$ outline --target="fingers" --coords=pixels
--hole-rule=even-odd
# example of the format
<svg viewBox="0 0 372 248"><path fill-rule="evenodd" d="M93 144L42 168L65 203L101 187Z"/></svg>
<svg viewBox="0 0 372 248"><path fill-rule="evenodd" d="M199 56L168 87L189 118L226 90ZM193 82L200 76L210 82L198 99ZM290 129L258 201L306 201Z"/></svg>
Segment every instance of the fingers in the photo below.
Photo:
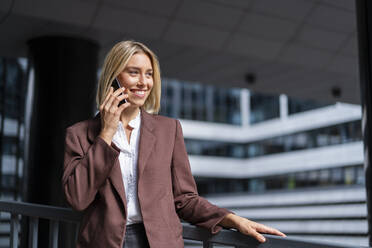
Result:
<svg viewBox="0 0 372 248"><path fill-rule="evenodd" d="M248 235L254 238L260 242L262 243L266 241L265 237L261 234L258 232L253 228L248 227L248 228L245 229L241 231L243 234Z"/></svg>
<svg viewBox="0 0 372 248"><path fill-rule="evenodd" d="M120 101L120 97L122 97L121 101L122 100L129 95L124 94L120 94L122 93L124 89L122 88L119 89L115 91L116 92L111 93L111 95L105 105L104 108L107 112L110 111L112 113L116 111L116 107L117 107ZM112 108L113 107L115 108Z"/></svg>
<svg viewBox="0 0 372 248"><path fill-rule="evenodd" d="M258 224L257 222L256 230L262 233L270 234L286 237L286 235L278 230L274 228L269 227L262 224Z"/></svg>
<svg viewBox="0 0 372 248"><path fill-rule="evenodd" d="M249 235L256 239L260 242L265 242L265 238L261 233L276 235L284 237L286 237L286 235L278 230L250 220L243 218L241 219L243 219L238 225L238 230L244 234Z"/></svg>
<svg viewBox="0 0 372 248"><path fill-rule="evenodd" d="M112 104L119 94L118 95L118 90L121 90L119 89L114 92L112 92L113 90L110 92L110 96L107 102L106 101L106 106L109 110Z"/></svg>
<svg viewBox="0 0 372 248"><path fill-rule="evenodd" d="M128 98L128 94L122 94L114 98L114 102L113 100L112 105L111 107L116 106L114 107L118 107L119 103L123 100Z"/></svg>
<svg viewBox="0 0 372 248"><path fill-rule="evenodd" d="M121 101L128 98L128 94L123 93L125 89L126 88L122 87L114 91L113 87L110 87L110 90L102 104L100 106L100 111L103 112L109 112L116 115L116 114L120 114L124 109L130 105L129 103L127 104L122 104L120 107L118 106Z"/></svg>
<svg viewBox="0 0 372 248"><path fill-rule="evenodd" d="M122 93L123 93L125 89L126 88L122 87L120 88L119 88L113 92L113 95L118 96Z"/></svg>
<svg viewBox="0 0 372 248"><path fill-rule="evenodd" d="M121 88L117 90L116 89L115 93L113 87L111 87L110 86L109 91L104 100L100 106L100 108L106 105L106 104L109 100L112 95L114 94L116 96L120 94L121 93L117 91L121 91Z"/></svg>
<svg viewBox="0 0 372 248"><path fill-rule="evenodd" d="M111 87L108 94L103 102L100 107L101 115L101 124L102 126L101 131L102 137L110 137L106 140L109 144L112 138L116 131L122 111L131 104L128 102L119 106L119 102L124 99L128 98L128 94L123 94L124 88L119 89L114 92L113 88Z"/></svg>
<svg viewBox="0 0 372 248"><path fill-rule="evenodd" d="M255 238L257 240L262 243L266 241L265 237L261 234L255 231L254 230L251 234L251 236Z"/></svg>

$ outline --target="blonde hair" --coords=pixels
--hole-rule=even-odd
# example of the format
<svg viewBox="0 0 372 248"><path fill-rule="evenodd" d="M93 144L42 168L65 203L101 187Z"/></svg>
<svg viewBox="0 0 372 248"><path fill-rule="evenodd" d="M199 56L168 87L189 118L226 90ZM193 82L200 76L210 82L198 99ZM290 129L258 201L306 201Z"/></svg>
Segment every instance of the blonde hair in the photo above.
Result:
<svg viewBox="0 0 372 248"><path fill-rule="evenodd" d="M102 104L108 93L110 89L111 85L113 81L125 68L128 62L133 55L137 53L143 53L147 55L150 59L152 64L153 74L153 86L151 91L149 95L144 104L143 109L147 112L156 114L160 111L161 84L160 69L158 60L156 56L148 47L141 43L135 41L129 40L127 41L122 41L116 44L109 52L106 56L98 83L97 96L96 94L97 109Z"/></svg>

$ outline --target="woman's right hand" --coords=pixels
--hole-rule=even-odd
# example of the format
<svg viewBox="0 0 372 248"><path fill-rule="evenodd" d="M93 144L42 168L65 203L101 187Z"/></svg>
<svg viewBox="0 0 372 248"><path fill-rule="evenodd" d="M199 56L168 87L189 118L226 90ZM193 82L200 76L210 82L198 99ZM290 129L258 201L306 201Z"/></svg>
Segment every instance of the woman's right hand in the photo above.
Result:
<svg viewBox="0 0 372 248"><path fill-rule="evenodd" d="M110 87L110 91L103 102L99 107L101 118L101 131L99 135L107 144L111 145L112 139L117 130L117 129L122 111L131 104L127 102L118 106L120 102L128 97L128 94L124 94L124 87L119 88L114 92L113 87Z"/></svg>

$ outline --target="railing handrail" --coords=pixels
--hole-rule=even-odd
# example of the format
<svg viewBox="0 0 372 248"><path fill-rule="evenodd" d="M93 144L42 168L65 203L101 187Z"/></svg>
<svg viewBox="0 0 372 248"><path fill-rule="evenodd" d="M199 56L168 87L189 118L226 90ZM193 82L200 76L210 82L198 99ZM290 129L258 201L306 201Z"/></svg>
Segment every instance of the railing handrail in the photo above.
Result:
<svg viewBox="0 0 372 248"><path fill-rule="evenodd" d="M283 238L283 237L265 234L266 242L261 244L253 238L245 235L233 230L223 229L216 235L212 235L208 230L190 225L191 224L183 224L183 236L185 239L201 241L209 242L217 244L232 245L243 248L243 247L256 248L270 247L277 248L296 248L294 247L303 248L356 248L356 247L360 248L360 246L343 245L325 241L308 241L300 238L288 237Z"/></svg>
<svg viewBox="0 0 372 248"><path fill-rule="evenodd" d="M71 222L75 222L77 223L81 221L82 213L77 212L69 208L58 207L49 205L45 205L15 201L6 201L0 200L0 212L6 212L14 214L18 214L46 219L57 220L55 221Z"/></svg>
<svg viewBox="0 0 372 248"><path fill-rule="evenodd" d="M271 235L263 235L267 238L265 243L260 243L252 237L244 235L234 230L223 229L218 234L213 235L206 229L183 223L183 235L184 239L200 241L203 242L203 248L209 248L214 246L212 244L232 245L239 248L249 247L254 248L272 247L279 248L297 247L306 248L318 248L322 247L327 248L344 248L361 247L359 246L354 246L342 245L329 242L323 242L308 241L298 238L293 238L289 237L285 238ZM7 212L12 214L12 223L17 220L16 215L22 215L31 217L34 220L39 218L52 220L55 230L53 232L54 236L51 247L58 247L55 238L57 232L57 241L58 239L58 221L67 222L79 223L83 214L68 208L37 204L14 201L8 201L0 200L0 212ZM17 247L16 242L18 241L14 240L11 243L11 247ZM10 234L13 239L19 235ZM31 242L35 242L33 238ZM35 247L37 247L37 240Z"/></svg>

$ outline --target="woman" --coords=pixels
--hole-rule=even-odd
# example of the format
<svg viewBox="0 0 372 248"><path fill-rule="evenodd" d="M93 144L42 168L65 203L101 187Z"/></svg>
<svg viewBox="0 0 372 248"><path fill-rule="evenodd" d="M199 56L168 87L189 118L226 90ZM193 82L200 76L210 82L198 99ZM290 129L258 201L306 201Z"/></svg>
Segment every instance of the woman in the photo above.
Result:
<svg viewBox="0 0 372 248"><path fill-rule="evenodd" d="M66 138L63 180L63 187L67 201L75 209L84 213L79 232L77 247L133 248L140 247L162 248L167 247L177 248L183 247L182 228L179 218L207 229L216 234L222 227L234 228L263 242L264 238L259 232L285 236L281 232L238 216L225 209L219 208L199 196L191 172L180 124L178 120L156 115L160 107L160 95L161 85L158 61L154 53L142 43L131 41L124 41L115 45L108 54L105 60L98 87L97 98L100 113L93 119L80 122L68 128L66 132ZM121 87L114 91L112 86L117 80ZM125 99L126 103L119 104Z"/></svg>

